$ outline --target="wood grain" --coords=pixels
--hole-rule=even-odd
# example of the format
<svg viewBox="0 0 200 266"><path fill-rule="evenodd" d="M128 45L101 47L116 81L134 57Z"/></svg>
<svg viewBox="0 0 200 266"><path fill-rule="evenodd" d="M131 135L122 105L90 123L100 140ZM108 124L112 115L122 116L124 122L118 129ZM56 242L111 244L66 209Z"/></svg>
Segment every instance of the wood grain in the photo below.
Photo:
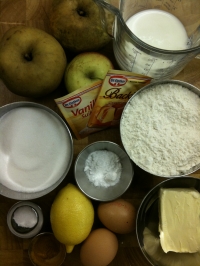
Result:
<svg viewBox="0 0 200 266"><path fill-rule="evenodd" d="M49 33L48 16L50 5L52 0L0 0L0 38L7 29L18 24L34 26L45 30ZM8 211L11 206L18 201L7 198L0 195L0 264L7 266L32 266L28 256L28 247L31 239L21 239L13 235L8 229L6 219ZM79 152L88 144L98 140L107 140L115 142L121 145L119 128L112 128L95 133L86 138L79 140L74 139L74 157L71 169L63 182L53 191L47 195L33 201L42 208L44 215L44 225L41 231L51 231L49 216L50 207L58 191L69 182L75 183L73 172L73 164ZM133 233L126 235L118 235L119 245L119 249L116 257L108 266L148 266L150 265L144 257L138 245L138 244L135 230ZM131 186L122 197L130 201L138 208L143 198L149 190L164 179L159 177L148 174L134 165L135 176ZM17 101L33 101L42 104L51 108L62 116L57 106L54 101L54 99L62 96L64 92L62 85L47 97L42 98L35 100L29 98L17 96L9 91L0 80L0 106ZM200 60L194 58L185 68L181 73L174 78L188 82L200 88ZM71 254L67 254L65 261L63 265L70 266L81 266L79 255L80 245L77 245ZM116 64L112 50L112 45L110 44L100 51L112 59L111 60ZM200 178L200 171L198 171L191 176ZM94 227L98 227L100 223L96 222ZM92 203L96 206L97 202Z"/></svg>
<svg viewBox="0 0 200 266"><path fill-rule="evenodd" d="M0 38L1 38L5 31L14 26L15 25L24 25L36 27L44 30L48 32L50 32L49 25L49 20L48 16L50 9L52 1L53 0L0 0Z"/></svg>

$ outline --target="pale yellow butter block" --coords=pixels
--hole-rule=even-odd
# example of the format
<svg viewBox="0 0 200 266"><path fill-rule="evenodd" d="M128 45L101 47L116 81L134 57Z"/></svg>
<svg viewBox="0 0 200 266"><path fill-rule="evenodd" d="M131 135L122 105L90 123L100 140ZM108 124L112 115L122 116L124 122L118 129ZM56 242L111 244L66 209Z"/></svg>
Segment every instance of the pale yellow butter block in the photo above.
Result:
<svg viewBox="0 0 200 266"><path fill-rule="evenodd" d="M194 253L200 250L200 194L197 190L193 189L179 188L168 188L164 189L160 189L160 222L159 226L160 236L160 241L163 251L166 253L170 251L181 253Z"/></svg>

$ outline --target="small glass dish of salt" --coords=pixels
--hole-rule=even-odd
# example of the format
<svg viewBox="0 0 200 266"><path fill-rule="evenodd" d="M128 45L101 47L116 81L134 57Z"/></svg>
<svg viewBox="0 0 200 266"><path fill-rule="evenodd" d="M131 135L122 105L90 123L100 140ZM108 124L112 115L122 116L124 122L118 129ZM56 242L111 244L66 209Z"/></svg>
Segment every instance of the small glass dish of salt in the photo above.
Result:
<svg viewBox="0 0 200 266"><path fill-rule="evenodd" d="M101 201L110 201L115 199L121 196L127 190L131 183L134 175L133 165L130 159L124 150L117 144L113 142L107 141L97 141L85 147L79 154L75 162L74 170L76 183L82 191L86 195L94 200Z"/></svg>
<svg viewBox="0 0 200 266"><path fill-rule="evenodd" d="M19 237L24 238L30 238L38 234L40 231L43 225L43 215L42 211L40 207L34 203L29 201L20 201L13 205L10 209L7 215L7 223L10 230L13 234Z"/></svg>

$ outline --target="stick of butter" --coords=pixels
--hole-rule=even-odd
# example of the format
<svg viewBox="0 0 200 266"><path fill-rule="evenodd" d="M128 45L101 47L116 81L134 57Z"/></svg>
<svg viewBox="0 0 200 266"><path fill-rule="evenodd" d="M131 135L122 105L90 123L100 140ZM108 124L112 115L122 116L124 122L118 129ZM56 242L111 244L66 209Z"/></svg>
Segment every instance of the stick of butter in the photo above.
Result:
<svg viewBox="0 0 200 266"><path fill-rule="evenodd" d="M196 252L200 250L200 194L197 190L193 189L181 188L167 188L165 189L160 189L160 220L159 227L160 237L160 241L163 251L166 253L170 251L182 253L192 253Z"/></svg>

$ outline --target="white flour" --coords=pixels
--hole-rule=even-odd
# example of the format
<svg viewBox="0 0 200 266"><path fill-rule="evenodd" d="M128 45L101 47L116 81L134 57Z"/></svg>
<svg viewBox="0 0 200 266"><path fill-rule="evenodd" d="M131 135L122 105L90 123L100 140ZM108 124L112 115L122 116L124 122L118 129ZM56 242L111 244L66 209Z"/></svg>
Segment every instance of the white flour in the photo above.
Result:
<svg viewBox="0 0 200 266"><path fill-rule="evenodd" d="M200 165L200 99L197 95L186 88L179 85L171 84L164 84L160 85L156 85L151 89L144 91L133 98L133 99L124 111L121 123L121 135L124 146L127 152L133 161L147 171L157 175L168 176L186 174L192 170L195 166Z"/></svg>
<svg viewBox="0 0 200 266"><path fill-rule="evenodd" d="M122 168L119 157L114 153L110 151L104 150L99 150L93 152L89 154L88 158L86 159L85 166L84 170L89 180L96 186L107 187L112 186L118 183L120 179Z"/></svg>

